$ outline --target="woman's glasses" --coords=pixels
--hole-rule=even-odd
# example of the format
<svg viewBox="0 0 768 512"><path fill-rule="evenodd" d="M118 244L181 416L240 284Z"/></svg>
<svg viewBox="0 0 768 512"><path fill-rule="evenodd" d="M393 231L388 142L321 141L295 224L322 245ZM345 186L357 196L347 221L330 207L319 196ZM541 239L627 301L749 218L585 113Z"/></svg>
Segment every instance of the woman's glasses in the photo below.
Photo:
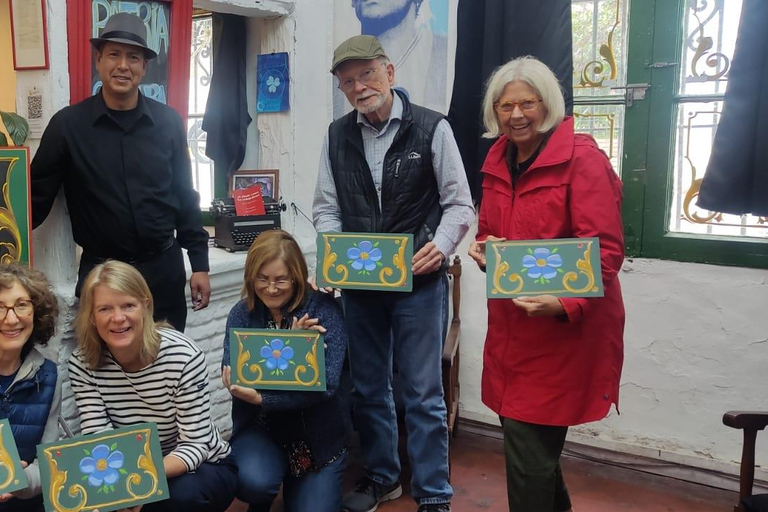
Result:
<svg viewBox="0 0 768 512"><path fill-rule="evenodd" d="M518 101L510 101L502 103L496 103L494 107L497 113L511 114L517 106L523 111L531 111L536 109L542 100L537 98L529 98Z"/></svg>
<svg viewBox="0 0 768 512"><path fill-rule="evenodd" d="M17 317L28 317L33 313L34 309L34 303L29 300L19 300L15 305L11 306L7 306L3 304L0 304L0 320L5 319L9 311L13 310Z"/></svg>
<svg viewBox="0 0 768 512"><path fill-rule="evenodd" d="M255 283L257 287L265 289L269 287L270 285L274 285L276 289L282 290L290 288L294 282L293 280L289 279L280 279L273 281L271 281L265 278L256 278Z"/></svg>

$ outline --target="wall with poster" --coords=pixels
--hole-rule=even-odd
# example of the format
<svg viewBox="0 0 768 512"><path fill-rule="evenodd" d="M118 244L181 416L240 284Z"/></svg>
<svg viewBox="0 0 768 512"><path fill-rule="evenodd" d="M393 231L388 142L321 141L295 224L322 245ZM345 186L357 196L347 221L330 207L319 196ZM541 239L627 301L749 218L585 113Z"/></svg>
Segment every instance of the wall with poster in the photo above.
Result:
<svg viewBox="0 0 768 512"><path fill-rule="evenodd" d="M334 0L334 26L333 35L334 47L353 35L360 34L374 35L380 40L395 68L395 85L406 90L413 103L447 114L453 83L453 65L455 58L457 0ZM337 90L334 94L334 117L339 117L351 109L343 95Z"/></svg>
<svg viewBox="0 0 768 512"><path fill-rule="evenodd" d="M150 60L147 66L146 74L140 86L141 92L146 96L162 103L167 103L168 80L169 73L168 64L170 29L170 4L163 1L92 0L92 24L91 37L98 37L111 16L119 12L125 12L139 16L144 22L147 32L147 44L158 54L157 58ZM92 64L91 75L91 93L95 94L102 84L94 64Z"/></svg>

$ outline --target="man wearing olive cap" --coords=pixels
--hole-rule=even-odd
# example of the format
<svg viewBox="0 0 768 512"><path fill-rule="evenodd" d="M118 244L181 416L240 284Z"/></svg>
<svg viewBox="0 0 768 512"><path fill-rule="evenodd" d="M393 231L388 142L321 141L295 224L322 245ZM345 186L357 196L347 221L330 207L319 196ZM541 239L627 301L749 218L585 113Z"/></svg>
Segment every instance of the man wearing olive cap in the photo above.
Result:
<svg viewBox="0 0 768 512"><path fill-rule="evenodd" d="M412 482L412 494L420 512L449 510L453 492L448 480L446 411L442 391L441 369L446 291L445 261L465 235L474 216L465 173L455 140L447 121L436 112L411 104L406 95L393 89L395 70L376 37L363 35L350 38L335 49L331 71L354 111L331 124L324 142L313 208L314 223L318 232L341 232L410 233L414 234L413 292L397 293L345 290L342 296L349 335L349 354L354 391L356 426L360 435L366 474L355 491L344 497L344 510L351 512L372 512L381 503L401 496L396 413L391 390L393 365L401 382Z"/></svg>
<svg viewBox="0 0 768 512"><path fill-rule="evenodd" d="M76 291L78 296L81 283L92 268L107 259L117 259L134 265L147 280L154 298L156 319L165 319L182 332L186 323L185 272L182 249L186 249L192 270L190 285L194 310L207 307L210 295L208 256L208 235L203 228L198 194L193 187L186 132L180 117L173 109L143 96L138 90L149 60L158 56L148 45L146 26L138 16L119 12L110 17L100 36L90 40L95 50L95 65L102 83L101 91L80 103L64 108L53 116L43 135L40 146L31 164L31 183L33 227L39 226L48 215L59 189L63 184L75 242L83 248Z"/></svg>

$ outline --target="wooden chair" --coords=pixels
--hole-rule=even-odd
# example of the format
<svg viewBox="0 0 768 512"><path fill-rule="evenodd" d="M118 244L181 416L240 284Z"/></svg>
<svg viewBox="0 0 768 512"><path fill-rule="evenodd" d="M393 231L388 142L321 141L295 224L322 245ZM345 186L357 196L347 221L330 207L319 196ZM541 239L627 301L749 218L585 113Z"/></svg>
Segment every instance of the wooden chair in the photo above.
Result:
<svg viewBox="0 0 768 512"><path fill-rule="evenodd" d="M456 255L448 270L451 302L452 306L452 316L448 328L442 356L442 373L444 397L448 414L448 427L449 437L456 436L458 431L459 404L460 390L459 374L460 358L459 351L461 322L460 316L461 289L460 284L462 270L460 257Z"/></svg>
<svg viewBox="0 0 768 512"><path fill-rule="evenodd" d="M723 423L730 427L743 430L743 448L740 469L740 485L739 502L734 508L734 512L768 512L768 494L752 496L752 490L754 482L756 441L757 432L768 426L768 412L755 412L731 411L724 414Z"/></svg>

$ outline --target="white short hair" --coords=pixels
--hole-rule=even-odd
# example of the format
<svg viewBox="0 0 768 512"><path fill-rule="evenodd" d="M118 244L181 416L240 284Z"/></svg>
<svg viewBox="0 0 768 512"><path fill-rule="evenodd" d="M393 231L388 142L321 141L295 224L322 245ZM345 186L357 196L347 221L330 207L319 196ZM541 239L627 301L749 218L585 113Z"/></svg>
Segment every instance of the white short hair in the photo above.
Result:
<svg viewBox="0 0 768 512"><path fill-rule="evenodd" d="M534 89L541 98L546 115L539 129L540 133L546 133L558 126L565 117L565 105L562 90L556 77L548 66L533 56L524 56L513 59L495 70L489 79L483 103L483 119L486 132L482 137L489 138L497 138L501 133L498 120L494 106L499 99L507 84L518 81L524 82Z"/></svg>

